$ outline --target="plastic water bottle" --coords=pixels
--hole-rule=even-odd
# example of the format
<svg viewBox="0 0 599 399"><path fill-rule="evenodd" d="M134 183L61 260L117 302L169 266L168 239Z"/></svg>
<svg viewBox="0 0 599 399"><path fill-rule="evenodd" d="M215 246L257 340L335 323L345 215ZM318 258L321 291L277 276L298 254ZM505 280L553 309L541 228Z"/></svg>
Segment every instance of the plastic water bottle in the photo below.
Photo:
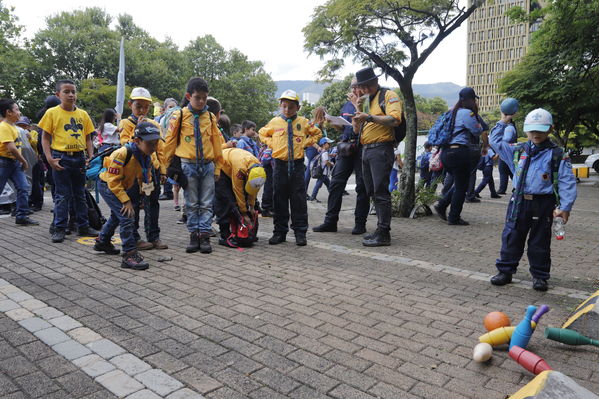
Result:
<svg viewBox="0 0 599 399"><path fill-rule="evenodd" d="M563 240L565 236L565 232L564 219L561 217L555 217L553 221L553 231L555 236L557 240Z"/></svg>

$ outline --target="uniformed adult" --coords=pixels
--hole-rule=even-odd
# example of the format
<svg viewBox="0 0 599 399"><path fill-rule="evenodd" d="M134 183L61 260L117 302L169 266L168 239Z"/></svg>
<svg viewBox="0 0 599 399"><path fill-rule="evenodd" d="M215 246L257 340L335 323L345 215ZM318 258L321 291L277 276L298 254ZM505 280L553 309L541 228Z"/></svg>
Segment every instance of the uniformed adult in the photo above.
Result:
<svg viewBox="0 0 599 399"><path fill-rule="evenodd" d="M332 171L326 215L323 224L313 228L313 232L336 232L343 196L347 182L353 172L355 176L356 190L357 195L354 214L355 218L355 224L351 233L355 235L364 234L366 230L366 224L369 208L369 202L362 174L362 167L361 146L358 140L358 134L354 132L353 126L344 126L338 149L337 161ZM341 109L341 116L350 123L356 110L355 104L360 96L357 84L357 80L354 76L351 83L347 101Z"/></svg>
<svg viewBox="0 0 599 399"><path fill-rule="evenodd" d="M397 94L391 90L385 90L385 99L380 99L382 89L372 68L364 68L356 73L357 85L362 96L358 104L358 109L353 118L354 131L359 132L360 142L362 146L362 172L367 195L373 198L378 221L376 231L372 234L365 236L363 240L363 246L390 246L391 200L391 195L389 191L390 173L395 159L394 152L394 145L395 141L394 128L402 122L402 110L403 106ZM384 101L385 112L381 109L380 100Z"/></svg>
<svg viewBox="0 0 599 399"><path fill-rule="evenodd" d="M497 124L498 128L503 129L503 140L510 144L516 143L518 135L515 125L512 120L514 116L519 109L519 102L514 98L507 98L501 102L500 108L502 115L502 119ZM498 168L500 179L499 188L496 194L506 194L508 182L508 180L514 178L509 165L504 161L501 158L498 163Z"/></svg>

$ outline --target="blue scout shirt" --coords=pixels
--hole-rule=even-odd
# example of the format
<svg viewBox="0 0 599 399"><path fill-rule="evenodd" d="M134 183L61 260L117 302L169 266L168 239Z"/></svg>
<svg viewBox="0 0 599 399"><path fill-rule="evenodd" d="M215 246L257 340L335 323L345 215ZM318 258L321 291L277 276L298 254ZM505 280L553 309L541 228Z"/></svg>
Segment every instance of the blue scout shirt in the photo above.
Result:
<svg viewBox="0 0 599 399"><path fill-rule="evenodd" d="M553 193L552 172L551 168L552 148L547 148L531 159L529 167L524 184L524 194L537 194L544 195ZM569 158L561 160L558 171L558 189L560 200L560 204L559 209L565 211L571 211L577 195L576 180L572 171L572 166ZM527 154L524 150L516 167L513 159L517 146L504 141L499 129L494 129L491 133L489 140L492 147L499 155L502 160L509 166L513 174L513 186L518 188L518 183Z"/></svg>
<svg viewBox="0 0 599 399"><path fill-rule="evenodd" d="M341 110L341 116L349 122L351 123L352 119L351 115L355 114L356 110L353 104L348 100L343 106ZM342 134L340 141L346 141L344 142L350 141L354 133L352 126L344 126Z"/></svg>
<svg viewBox="0 0 599 399"><path fill-rule="evenodd" d="M461 108L457 110L453 133L454 135L449 145L456 145L456 144L469 146L474 145L478 146L478 140L482 132L488 130L488 126L481 118L476 116L470 109Z"/></svg>
<svg viewBox="0 0 599 399"><path fill-rule="evenodd" d="M493 131L498 130L500 131L503 130L503 140L508 143L516 143L517 139L517 132L515 126L511 123L507 124L501 120L497 122L497 123L493 129Z"/></svg>
<svg viewBox="0 0 599 399"><path fill-rule="evenodd" d="M488 155L483 156L481 160L483 168L484 167L493 167L493 157L495 156L495 152L490 148L489 147L487 154Z"/></svg>
<svg viewBox="0 0 599 399"><path fill-rule="evenodd" d="M241 136L240 138L236 140L236 148L242 149L247 151L251 153L257 158L259 158L260 152L259 148L255 141L250 138L246 136Z"/></svg>

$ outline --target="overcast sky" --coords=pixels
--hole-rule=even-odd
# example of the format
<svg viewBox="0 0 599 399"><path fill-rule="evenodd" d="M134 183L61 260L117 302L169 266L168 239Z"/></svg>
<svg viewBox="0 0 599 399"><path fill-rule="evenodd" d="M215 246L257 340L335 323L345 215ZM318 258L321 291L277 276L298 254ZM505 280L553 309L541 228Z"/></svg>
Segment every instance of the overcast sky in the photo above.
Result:
<svg viewBox="0 0 599 399"><path fill-rule="evenodd" d="M124 13L132 15L135 23L160 41L169 35L181 48L195 37L210 34L227 49L236 48L246 54L250 59L263 61L266 69L275 80L313 80L323 64L318 57L308 55L303 49L303 38L302 29L310 20L314 8L326 0L302 0L298 1L264 0L172 1L163 2L131 0L81 0L75 1L57 0L42 1L36 0L5 0L5 4L15 6L15 12L21 24L26 26L27 36L31 36L38 30L45 27L45 17L64 11L73 11L72 4L76 3L79 9L95 6L101 7L112 16ZM464 86L466 78L466 22L442 43L421 67L415 78L415 83L453 82ZM351 66L345 72L353 72L361 67ZM153 7L149 4L162 4L162 7Z"/></svg>

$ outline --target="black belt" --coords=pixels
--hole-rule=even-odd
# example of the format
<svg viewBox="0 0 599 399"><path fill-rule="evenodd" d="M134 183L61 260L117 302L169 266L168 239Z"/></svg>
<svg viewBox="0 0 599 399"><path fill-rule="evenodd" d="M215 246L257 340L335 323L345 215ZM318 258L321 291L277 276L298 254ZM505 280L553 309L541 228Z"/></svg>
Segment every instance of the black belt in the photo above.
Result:
<svg viewBox="0 0 599 399"><path fill-rule="evenodd" d="M184 158L180 158L182 163L194 164L198 164L205 165L212 163L213 162L212 158L211 160L207 160L205 159L202 161L195 159Z"/></svg>
<svg viewBox="0 0 599 399"><path fill-rule="evenodd" d="M17 161L16 159L8 157L0 156L1 161L2 160L13 161Z"/></svg>
<svg viewBox="0 0 599 399"><path fill-rule="evenodd" d="M60 153L65 154L69 156L82 155L84 154L84 151L66 151L52 150Z"/></svg>
<svg viewBox="0 0 599 399"><path fill-rule="evenodd" d="M523 199L526 200L531 200L546 199L554 197L554 194L523 194Z"/></svg>
<svg viewBox="0 0 599 399"><path fill-rule="evenodd" d="M386 142L380 142L367 144L363 144L363 148L367 149L379 147L387 145L389 145L393 146L394 142L390 141Z"/></svg>

